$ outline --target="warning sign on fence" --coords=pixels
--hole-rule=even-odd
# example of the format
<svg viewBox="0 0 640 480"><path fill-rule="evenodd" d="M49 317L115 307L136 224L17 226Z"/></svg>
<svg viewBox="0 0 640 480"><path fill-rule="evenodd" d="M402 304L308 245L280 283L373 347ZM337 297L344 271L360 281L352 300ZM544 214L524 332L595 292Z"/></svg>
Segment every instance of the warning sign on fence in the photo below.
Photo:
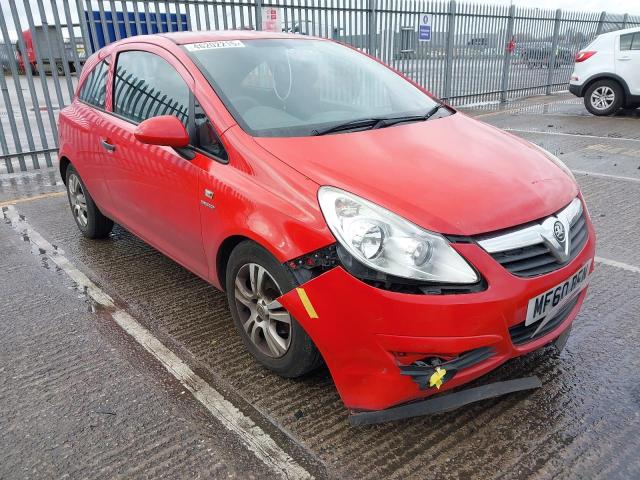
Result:
<svg viewBox="0 0 640 480"><path fill-rule="evenodd" d="M282 32L281 19L281 13L279 8L263 7L262 10L262 31L278 32Z"/></svg>
<svg viewBox="0 0 640 480"><path fill-rule="evenodd" d="M419 31L419 41L431 41L431 33L432 29L431 24L431 14L420 14Z"/></svg>

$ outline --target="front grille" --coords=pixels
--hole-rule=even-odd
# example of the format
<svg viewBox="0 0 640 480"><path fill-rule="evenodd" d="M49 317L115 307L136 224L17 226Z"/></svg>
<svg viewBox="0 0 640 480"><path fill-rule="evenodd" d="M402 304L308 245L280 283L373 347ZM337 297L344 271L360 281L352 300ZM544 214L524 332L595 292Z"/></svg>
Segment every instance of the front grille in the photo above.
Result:
<svg viewBox="0 0 640 480"><path fill-rule="evenodd" d="M560 325L567 317L577 303L580 296L580 294L578 294L556 313L556 314L540 331L536 332L540 324L547 317L545 317L539 321L525 327L525 322L523 322L514 326L509 329L511 340L514 345L521 345L530 342L547 334Z"/></svg>
<svg viewBox="0 0 640 480"><path fill-rule="evenodd" d="M585 245L588 237L588 232L584 210L574 221L570 226L570 256L568 260L564 262L559 262L552 254L547 246L543 243L538 243L519 248L512 249L499 252L491 253L492 257L505 267L509 272L521 277L531 277L548 273L560 268L568 263L575 258Z"/></svg>

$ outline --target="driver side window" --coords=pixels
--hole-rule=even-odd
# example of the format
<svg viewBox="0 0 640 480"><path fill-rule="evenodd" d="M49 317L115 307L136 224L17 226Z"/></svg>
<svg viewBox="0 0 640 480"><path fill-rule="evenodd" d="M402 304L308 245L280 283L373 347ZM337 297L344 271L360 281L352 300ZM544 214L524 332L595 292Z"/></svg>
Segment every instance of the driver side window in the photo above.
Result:
<svg viewBox="0 0 640 480"><path fill-rule="evenodd" d="M190 89L178 73L166 60L155 54L144 51L132 50L122 52L118 54L114 78L114 89L113 112L135 123L141 122L152 117L164 115L175 115L186 127L188 119Z"/></svg>

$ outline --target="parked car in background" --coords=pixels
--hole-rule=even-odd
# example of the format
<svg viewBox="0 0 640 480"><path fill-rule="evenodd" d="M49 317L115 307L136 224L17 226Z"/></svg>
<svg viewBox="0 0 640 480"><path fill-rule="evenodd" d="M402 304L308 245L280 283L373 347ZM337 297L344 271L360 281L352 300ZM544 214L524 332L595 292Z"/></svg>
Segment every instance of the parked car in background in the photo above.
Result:
<svg viewBox="0 0 640 480"><path fill-rule="evenodd" d="M574 61L574 55L569 48L562 46L556 46L555 50L551 42L528 42L520 45L518 51L521 62L525 64L530 68L549 68L554 60L555 56L555 66L567 65Z"/></svg>
<svg viewBox="0 0 640 480"><path fill-rule="evenodd" d="M575 61L575 67L570 79L569 91L579 97L584 97L584 103L588 111L595 115L611 115L623 107L636 108L640 105L640 27L615 31L600 35L586 47L577 54Z"/></svg>
<svg viewBox="0 0 640 480"><path fill-rule="evenodd" d="M354 49L329 40L284 33L234 31L226 32L182 32L130 38L107 45L88 60L72 103L59 113L59 165L76 225L87 238L105 238L116 222L226 293L232 317L247 350L265 367L287 377L298 377L326 362L346 407L356 410L378 410L453 389L487 373L507 361L553 343L561 349L584 299L595 254L595 234L578 185L567 167L550 152L456 111L390 68Z"/></svg>
<svg viewBox="0 0 640 480"><path fill-rule="evenodd" d="M11 44L0 44L0 67L4 73L10 73L12 65L18 65L16 54L15 46Z"/></svg>

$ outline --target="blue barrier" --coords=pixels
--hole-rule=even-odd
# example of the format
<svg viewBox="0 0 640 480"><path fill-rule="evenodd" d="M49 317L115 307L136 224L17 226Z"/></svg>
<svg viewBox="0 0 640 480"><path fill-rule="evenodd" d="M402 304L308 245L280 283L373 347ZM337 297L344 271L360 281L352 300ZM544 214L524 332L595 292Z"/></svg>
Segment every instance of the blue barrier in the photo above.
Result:
<svg viewBox="0 0 640 480"><path fill-rule="evenodd" d="M115 25L113 18L113 12L109 11L88 11L85 10L84 13L87 24L93 24L95 28L89 28L90 40L92 50L95 51L116 40L116 26L118 30L119 38L127 38L127 29L125 25L128 24L130 36L151 34L182 30L188 30L187 14L165 13L151 13L139 12L137 20L135 12L128 12L125 24L125 17L124 12L119 11L115 12ZM106 32L108 38L105 38L105 33L103 29L104 24ZM137 30L139 25L140 31Z"/></svg>

